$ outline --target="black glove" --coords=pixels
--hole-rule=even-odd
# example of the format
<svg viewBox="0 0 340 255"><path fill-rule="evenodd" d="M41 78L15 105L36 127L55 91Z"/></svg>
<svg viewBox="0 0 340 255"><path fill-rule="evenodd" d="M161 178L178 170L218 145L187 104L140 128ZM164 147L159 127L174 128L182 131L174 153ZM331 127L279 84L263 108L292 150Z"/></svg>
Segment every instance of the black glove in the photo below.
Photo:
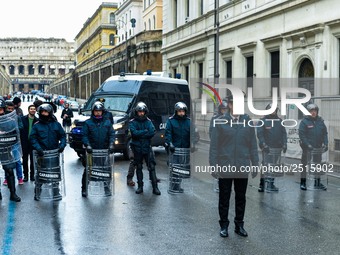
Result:
<svg viewBox="0 0 340 255"><path fill-rule="evenodd" d="M263 146L263 150L262 148L263 152L268 153L270 152L270 149L268 145L264 144Z"/></svg>
<svg viewBox="0 0 340 255"><path fill-rule="evenodd" d="M109 153L112 154L114 153L114 146L112 143L109 148Z"/></svg>
<svg viewBox="0 0 340 255"><path fill-rule="evenodd" d="M328 145L325 145L321 148L323 148L323 152L327 152L328 150Z"/></svg>
<svg viewBox="0 0 340 255"><path fill-rule="evenodd" d="M307 147L308 147L308 150L312 151L314 149L312 145L309 144Z"/></svg>
<svg viewBox="0 0 340 255"><path fill-rule="evenodd" d="M170 142L169 148L170 152L174 153L175 151L175 146L171 143Z"/></svg>
<svg viewBox="0 0 340 255"><path fill-rule="evenodd" d="M165 149L166 148L170 147L169 146L169 145L166 141L164 144Z"/></svg>
<svg viewBox="0 0 340 255"><path fill-rule="evenodd" d="M91 146L88 145L86 148L87 153L91 154L93 150Z"/></svg>
<svg viewBox="0 0 340 255"><path fill-rule="evenodd" d="M38 150L37 152L38 156L42 157L43 155L44 157L44 153L43 150Z"/></svg>
<svg viewBox="0 0 340 255"><path fill-rule="evenodd" d="M259 164L257 163L253 165L258 167L256 168L252 168L252 170L251 174L252 178L255 178L257 176L259 169Z"/></svg>
<svg viewBox="0 0 340 255"><path fill-rule="evenodd" d="M282 149L283 153L286 153L287 149L287 145L283 145Z"/></svg>
<svg viewBox="0 0 340 255"><path fill-rule="evenodd" d="M64 151L64 148L60 147L59 146L58 152L61 153Z"/></svg>

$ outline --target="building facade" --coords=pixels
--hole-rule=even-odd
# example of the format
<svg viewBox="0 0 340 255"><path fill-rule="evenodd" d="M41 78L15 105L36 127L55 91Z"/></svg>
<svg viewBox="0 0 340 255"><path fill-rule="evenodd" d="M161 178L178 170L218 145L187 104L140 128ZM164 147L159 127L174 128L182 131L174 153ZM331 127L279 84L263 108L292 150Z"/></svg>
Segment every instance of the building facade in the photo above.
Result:
<svg viewBox="0 0 340 255"><path fill-rule="evenodd" d="M65 39L45 38L5 38L0 40L0 64L9 75L13 85L13 91L19 91L28 92L34 89L44 90L44 88L59 77L69 72L74 69L74 43L68 43Z"/></svg>
<svg viewBox="0 0 340 255"><path fill-rule="evenodd" d="M338 99L340 92L339 80L340 72L340 49L339 45L340 31L340 13L334 8L339 2L335 0L322 1L317 0L200 0L193 1L163 0L163 44L162 48L163 62L163 70L175 75L181 72L182 78L188 79L196 109L200 109L202 90L197 81L203 80L213 85L217 83L227 83L237 86L247 93L251 87L256 106L264 108L271 99L275 88L290 87L298 87L307 89L312 93L313 99L320 107L320 113L329 123L330 146L332 150L340 150L340 131L338 127L340 123L339 115L333 111L340 108ZM203 138L208 139L208 124L214 109L212 101L208 105L208 114L204 116L197 112L198 124ZM225 89L220 89L219 93L223 97L229 92ZM302 118L295 110L290 117Z"/></svg>
<svg viewBox="0 0 340 255"><path fill-rule="evenodd" d="M85 22L83 27L75 37L76 47L76 56L77 64L80 64L89 59L90 59L99 54L105 53L114 47L117 44L116 17L115 13L119 4L115 3L103 2L98 8L92 16Z"/></svg>
<svg viewBox="0 0 340 255"><path fill-rule="evenodd" d="M9 76L5 70L1 65L0 67L0 96L5 96L12 92L11 80Z"/></svg>

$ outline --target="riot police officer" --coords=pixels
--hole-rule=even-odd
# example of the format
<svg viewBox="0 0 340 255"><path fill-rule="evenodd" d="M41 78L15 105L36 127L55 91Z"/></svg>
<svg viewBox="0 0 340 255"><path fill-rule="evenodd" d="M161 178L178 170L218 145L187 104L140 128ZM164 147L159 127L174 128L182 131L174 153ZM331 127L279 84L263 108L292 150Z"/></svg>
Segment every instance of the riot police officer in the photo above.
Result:
<svg viewBox="0 0 340 255"><path fill-rule="evenodd" d="M16 166L15 162L13 161L14 162L2 163L2 166L5 172L5 176L7 181L8 188L10 191L10 199L11 201L20 202L21 198L16 194L15 181L14 171L13 170ZM1 153L5 153L8 155L8 152L6 153L7 149L5 152L6 147L9 147L10 152L12 155L11 150L12 152L12 146L7 144L9 143L7 138L5 136L4 139L1 139ZM5 114L6 105L5 101L1 100L0 101L0 116L4 116ZM17 121L14 117L13 120L9 120L10 124L8 124L14 127L17 126ZM17 129L11 138L11 140L14 139L16 140L19 136L14 134L18 131ZM0 200L2 199L2 195L0 190ZM0 130L5 132L6 130ZM11 131L13 130L8 130L9 131L13 132Z"/></svg>
<svg viewBox="0 0 340 255"><path fill-rule="evenodd" d="M319 107L313 103L307 106L307 110L309 111L311 115L305 116L300 123L299 127L299 131L300 145L302 149L302 155L301 162L303 166L306 166L308 162L307 161L308 154L314 149L322 148L325 153L328 149L328 133L326 125L324 124L324 120L318 115L319 111ZM302 190L306 190L306 167L304 167L304 171L301 173L300 188ZM320 184L320 179L315 179L315 188L320 189L327 189L321 182Z"/></svg>
<svg viewBox="0 0 340 255"><path fill-rule="evenodd" d="M63 152L66 145L66 135L64 130L61 125L57 120L53 113L53 109L52 105L47 103L43 103L38 109L39 121L33 125L30 137L31 144L33 149L37 151L38 156L43 157L46 150L53 150L58 149L59 154ZM36 201L40 200L41 185L36 179L35 199ZM52 190L56 193L53 195L58 196L59 191L57 188Z"/></svg>
<svg viewBox="0 0 340 255"><path fill-rule="evenodd" d="M228 104L227 99L223 99L221 104L219 104L217 111L213 116L210 122L209 129L209 136L211 140L211 136L212 130L214 124L214 120L221 117L225 115L225 114L228 110Z"/></svg>
<svg viewBox="0 0 340 255"><path fill-rule="evenodd" d="M190 148L190 133L191 121L187 114L188 109L186 104L182 102L177 102L174 107L174 114L167 120L165 134L165 146L170 153L175 153L175 148ZM176 179L175 185L172 185L172 192L183 193L183 189L180 186L182 179L174 174L172 174L172 178Z"/></svg>
<svg viewBox="0 0 340 255"><path fill-rule="evenodd" d="M104 107L103 103L96 101L92 106L92 113L90 119L86 120L82 129L83 133L82 141L86 149L87 153L92 153L92 149L108 149L110 154L114 153L114 144L115 134L113 129L112 124L109 119L105 118L103 115L105 111L105 107ZM82 183L81 192L83 197L86 197L86 164L83 162L85 168L82 177ZM107 195L111 195L111 193L107 188L105 191Z"/></svg>
<svg viewBox="0 0 340 255"><path fill-rule="evenodd" d="M285 127L281 125L282 119L278 117L278 107L271 114L264 116L261 120L263 121L263 125L257 127L257 135L259 142L259 146L264 154L269 152L270 148L282 148L284 154L287 150L287 133ZM268 180L268 191L278 191L278 188L274 184L274 179L270 179L272 180ZM261 173L260 184L258 189L259 193L264 191L264 182L265 182L264 178L263 173ZM272 105L271 103L266 106L266 110L271 109Z"/></svg>
<svg viewBox="0 0 340 255"><path fill-rule="evenodd" d="M228 215L232 184L234 182L235 200L235 216L234 220L235 226L235 233L244 237L248 235L244 227L244 218L246 202L246 193L248 181L248 177L250 166L258 167L259 158L258 160L257 144L254 125L251 123L251 119L247 114L241 115L236 115L233 110L233 96L228 96L228 104L229 112L226 113L219 123L214 125L212 129L210 148L209 161L212 166L223 168L226 170L216 173L219 178L219 206L218 204L220 219L220 237L228 237L228 230L229 222ZM256 176L258 169L252 172L252 178ZM248 167L248 171L243 171L240 169Z"/></svg>
<svg viewBox="0 0 340 255"><path fill-rule="evenodd" d="M148 112L147 105L143 102L138 102L135 108L135 117L129 121L129 129L131 133L131 148L133 152L134 156L134 160L136 165L136 169L137 181L138 187L135 194L139 194L143 193L143 160L148 164L149 176L150 176L153 189L153 194L158 195L162 195L158 188L157 179L155 169L156 164L154 159L151 155L151 139L155 134L156 131L154 126L150 119L146 116Z"/></svg>

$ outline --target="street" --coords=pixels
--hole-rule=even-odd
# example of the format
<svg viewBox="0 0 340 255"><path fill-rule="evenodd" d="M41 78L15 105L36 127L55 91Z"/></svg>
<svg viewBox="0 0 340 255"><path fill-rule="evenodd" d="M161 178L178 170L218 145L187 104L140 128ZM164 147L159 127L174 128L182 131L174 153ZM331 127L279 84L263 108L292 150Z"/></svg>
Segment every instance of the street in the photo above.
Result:
<svg viewBox="0 0 340 255"><path fill-rule="evenodd" d="M3 199L0 203L0 232L2 236L0 242L2 254L93 254L215 254L338 254L338 241L340 237L340 179L329 177L328 191L301 191L299 187L299 178L297 174L284 177L284 189L276 193L258 193L259 175L254 179L249 178L245 219L245 228L250 236L245 238L237 235L233 232L234 200L232 193L229 215L230 222L228 239L219 237L218 193L214 191L213 184L214 179L207 173L192 172L192 176L184 186L184 194L171 195L167 193L168 178L167 155L163 148L154 148L157 163L156 168L157 174L161 181L158 186L162 194L158 196L152 194L152 186L148 179L148 173L144 165L144 193L139 195L135 194L136 187L126 186L126 176L129 162L123 159L123 154L115 154L114 196L102 198L94 197L81 198L81 178L83 167L76 153L68 145L64 152L65 164L66 196L60 201L34 201L34 182L28 182L23 185L17 185L17 193L23 200L19 203L10 202L7 187L1 185ZM192 165L205 165L208 161L209 144L200 143L192 158ZM21 107L26 115L29 103L25 102ZM60 117L61 109L55 116Z"/></svg>

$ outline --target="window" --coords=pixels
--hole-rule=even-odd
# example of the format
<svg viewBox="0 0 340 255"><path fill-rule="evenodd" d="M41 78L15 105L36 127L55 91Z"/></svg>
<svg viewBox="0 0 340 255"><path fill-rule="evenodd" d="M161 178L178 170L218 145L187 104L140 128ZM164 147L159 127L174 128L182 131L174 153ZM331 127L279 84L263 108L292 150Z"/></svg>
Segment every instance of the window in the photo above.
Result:
<svg viewBox="0 0 340 255"><path fill-rule="evenodd" d="M190 17L189 13L190 15L190 9L189 8L190 4L190 0L186 0L186 17Z"/></svg>
<svg viewBox="0 0 340 255"><path fill-rule="evenodd" d="M9 65L9 73L10 75L14 75L14 74L15 70L14 72L15 68L12 64L10 67Z"/></svg>
<svg viewBox="0 0 340 255"><path fill-rule="evenodd" d="M185 78L189 83L189 66L185 66Z"/></svg>
<svg viewBox="0 0 340 255"><path fill-rule="evenodd" d="M199 82L203 82L204 71L203 67L203 63L198 63L198 74ZM199 97L200 99L202 94L201 92L203 87L200 83L198 88L199 90Z"/></svg>
<svg viewBox="0 0 340 255"><path fill-rule="evenodd" d="M166 94L164 93L149 93L150 106L151 109L149 109L155 113L155 114L160 115L164 115L168 114L168 111L166 99Z"/></svg>
<svg viewBox="0 0 340 255"><path fill-rule="evenodd" d="M115 14L114 13L110 13L110 24L115 24Z"/></svg>
<svg viewBox="0 0 340 255"><path fill-rule="evenodd" d="M153 17L153 29L156 29L156 18L154 14Z"/></svg>
<svg viewBox="0 0 340 255"><path fill-rule="evenodd" d="M109 37L109 44L110 46L114 46L115 44L115 34L110 34Z"/></svg>
<svg viewBox="0 0 340 255"><path fill-rule="evenodd" d="M250 56L246 57L246 71L247 83L247 87L253 87L253 77L254 73L253 66L253 60L254 62L253 56Z"/></svg>
<svg viewBox="0 0 340 255"><path fill-rule="evenodd" d="M231 83L232 85L232 60L227 60L225 61L226 67L226 83L230 85ZM227 88L226 94L227 96L231 95L230 89L229 91Z"/></svg>
<svg viewBox="0 0 340 255"><path fill-rule="evenodd" d="M271 59L271 88L277 87L277 88L279 87L280 69L280 53L279 51L275 51L270 53Z"/></svg>
<svg viewBox="0 0 340 255"><path fill-rule="evenodd" d="M203 15L204 9L204 1L203 0L199 0L199 13L198 11L199 15Z"/></svg>
<svg viewBox="0 0 340 255"><path fill-rule="evenodd" d="M34 75L34 66L33 65L29 65L28 67L28 71L29 75Z"/></svg>
<svg viewBox="0 0 340 255"><path fill-rule="evenodd" d="M148 23L148 27L150 31L151 29L151 20L149 18Z"/></svg>
<svg viewBox="0 0 340 255"><path fill-rule="evenodd" d="M26 68L22 65L20 65L19 68L19 75L24 75L25 69Z"/></svg>

